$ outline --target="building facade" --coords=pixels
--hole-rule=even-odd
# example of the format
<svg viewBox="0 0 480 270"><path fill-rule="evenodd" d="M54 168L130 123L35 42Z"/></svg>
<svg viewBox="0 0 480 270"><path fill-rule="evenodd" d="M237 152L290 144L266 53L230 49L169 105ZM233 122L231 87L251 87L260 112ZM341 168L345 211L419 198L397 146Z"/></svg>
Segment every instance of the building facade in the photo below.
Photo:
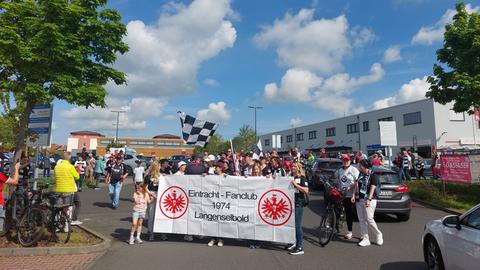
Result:
<svg viewBox="0 0 480 270"><path fill-rule="evenodd" d="M97 139L104 137L105 136L101 134L96 132L90 131L76 131L70 133L70 137L68 138L67 147L67 151L75 152L80 151L84 148L86 148L89 152L97 149Z"/></svg>
<svg viewBox="0 0 480 270"><path fill-rule="evenodd" d="M302 150L311 150L316 152L323 148L330 152L348 152L360 149L367 153L385 149L380 143L379 121L395 121L397 133L397 146L392 149L395 153L401 149L411 149L415 150L424 157L430 157L433 149L455 146L477 145L480 138L479 124L472 115L465 113L456 113L452 110L453 104L442 105L434 102L430 99L421 100L377 110L367 112L294 128L273 132L259 136L264 151L271 151L286 152L291 148L297 147ZM280 136L281 147L273 148L273 135Z"/></svg>
<svg viewBox="0 0 480 270"><path fill-rule="evenodd" d="M150 138L118 138L117 143L129 148L136 150L137 154L142 154L145 156L152 156L163 157L167 158L173 155L177 155L184 154L191 155L195 147L190 145L186 145L183 140L179 137L174 135L167 134L163 134ZM104 137L98 140L98 144L96 150L97 155L105 155L106 151L106 146L111 143L115 141L115 138Z"/></svg>

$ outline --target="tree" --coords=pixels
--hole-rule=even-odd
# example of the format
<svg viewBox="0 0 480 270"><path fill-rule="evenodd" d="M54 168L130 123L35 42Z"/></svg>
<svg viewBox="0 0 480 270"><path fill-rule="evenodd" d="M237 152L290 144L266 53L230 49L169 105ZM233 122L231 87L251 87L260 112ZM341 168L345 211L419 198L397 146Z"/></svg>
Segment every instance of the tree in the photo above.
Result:
<svg viewBox="0 0 480 270"><path fill-rule="evenodd" d="M199 147L195 147L194 152L196 154L203 154L203 151L208 151L208 153L217 154L223 151L226 152L227 150L230 146L229 142L224 140L222 136L217 134L214 134L211 138L206 147L204 148Z"/></svg>
<svg viewBox="0 0 480 270"><path fill-rule="evenodd" d="M437 60L442 64L434 64L433 72L435 76L430 76L427 81L431 84L430 89L426 94L427 97L432 98L438 103L445 104L454 101L453 111L458 112L463 112L468 111L471 115L473 112L472 108L480 106L480 15L476 13L469 14L466 9L464 3L457 3L456 8L457 12L453 19L452 23L446 26L446 30L444 36L444 45L442 49L437 50Z"/></svg>
<svg viewBox="0 0 480 270"><path fill-rule="evenodd" d="M255 132L253 128L249 125L244 125L239 129L239 133L233 140L233 144L235 148L236 151L240 151L238 150L242 149L246 151L249 151L254 143L255 143L256 138L255 137Z"/></svg>
<svg viewBox="0 0 480 270"><path fill-rule="evenodd" d="M25 104L19 118L19 128L16 141L16 159L25 145L28 119L34 105L38 103L49 103L56 99L63 100L71 104L88 107L95 106L105 107L106 93L104 85L112 80L116 85L126 83L125 74L111 67L118 55L127 52L128 46L121 40L126 33L126 27L121 21L121 16L117 11L104 8L107 0L2 0L0 4L0 91L2 95L12 94L17 104Z"/></svg>

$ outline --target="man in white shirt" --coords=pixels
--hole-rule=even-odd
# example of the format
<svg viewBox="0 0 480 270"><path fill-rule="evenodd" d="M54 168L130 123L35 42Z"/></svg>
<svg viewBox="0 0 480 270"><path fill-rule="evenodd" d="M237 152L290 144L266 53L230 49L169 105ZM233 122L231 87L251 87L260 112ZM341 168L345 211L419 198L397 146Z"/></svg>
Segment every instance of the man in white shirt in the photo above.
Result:
<svg viewBox="0 0 480 270"><path fill-rule="evenodd" d="M146 169L142 166L141 165L141 160L136 160L137 167L134 170L134 180L136 184L144 183L143 182L143 177L145 170Z"/></svg>

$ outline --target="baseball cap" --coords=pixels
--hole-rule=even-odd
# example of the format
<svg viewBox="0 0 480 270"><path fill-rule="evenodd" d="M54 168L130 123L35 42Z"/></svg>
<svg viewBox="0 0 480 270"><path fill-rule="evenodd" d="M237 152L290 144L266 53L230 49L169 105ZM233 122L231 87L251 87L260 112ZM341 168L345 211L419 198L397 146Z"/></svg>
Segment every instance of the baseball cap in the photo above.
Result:
<svg viewBox="0 0 480 270"><path fill-rule="evenodd" d="M350 161L351 160L350 156L346 154L342 154L342 161L348 161L346 160Z"/></svg>
<svg viewBox="0 0 480 270"><path fill-rule="evenodd" d="M213 161L208 157L210 156L206 156L205 158L204 156L204 161L207 162Z"/></svg>
<svg viewBox="0 0 480 270"><path fill-rule="evenodd" d="M187 165L187 163L183 161L181 161L178 163L178 167L180 167L184 165Z"/></svg>

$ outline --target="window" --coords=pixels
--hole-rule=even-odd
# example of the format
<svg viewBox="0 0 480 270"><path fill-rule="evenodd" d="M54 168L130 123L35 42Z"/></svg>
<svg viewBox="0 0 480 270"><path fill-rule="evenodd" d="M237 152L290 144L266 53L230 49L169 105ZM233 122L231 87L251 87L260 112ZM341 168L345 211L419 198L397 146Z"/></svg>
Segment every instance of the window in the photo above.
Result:
<svg viewBox="0 0 480 270"><path fill-rule="evenodd" d="M287 143L294 141L293 140L293 136L291 135L287 135L286 137Z"/></svg>
<svg viewBox="0 0 480 270"><path fill-rule="evenodd" d="M450 121L465 121L465 117L464 112L456 113L452 108L450 111Z"/></svg>
<svg viewBox="0 0 480 270"><path fill-rule="evenodd" d="M464 224L464 225L475 229L479 229L480 231L480 209L478 209L476 210L463 219L462 224Z"/></svg>
<svg viewBox="0 0 480 270"><path fill-rule="evenodd" d="M309 140L316 139L317 138L316 131L309 131Z"/></svg>
<svg viewBox="0 0 480 270"><path fill-rule="evenodd" d="M283 136L280 136L280 141L282 145L283 142Z"/></svg>
<svg viewBox="0 0 480 270"><path fill-rule="evenodd" d="M296 136L296 141L303 141L304 137L302 136L305 134L301 133L298 133Z"/></svg>
<svg viewBox="0 0 480 270"><path fill-rule="evenodd" d="M352 124L348 124L347 127L347 134L356 133L358 133L359 132L358 127L358 123L354 123Z"/></svg>
<svg viewBox="0 0 480 270"><path fill-rule="evenodd" d="M123 140L116 141L118 142L116 143L121 144L125 145L127 142Z"/></svg>
<svg viewBox="0 0 480 270"><path fill-rule="evenodd" d="M416 112L412 113L408 113L403 115L404 123L405 127L407 125L419 124L422 123L421 118L421 112Z"/></svg>
<svg viewBox="0 0 480 270"><path fill-rule="evenodd" d="M270 144L270 139L265 139L265 146L269 146Z"/></svg>
<svg viewBox="0 0 480 270"><path fill-rule="evenodd" d="M103 145L107 145L111 143L111 141L109 140L103 140L99 142Z"/></svg>
<svg viewBox="0 0 480 270"><path fill-rule="evenodd" d="M335 136L335 127L331 127L333 128L327 128L326 131L326 137L330 137Z"/></svg>
<svg viewBox="0 0 480 270"><path fill-rule="evenodd" d="M364 121L363 124L363 131L366 132L364 131L369 131L369 121Z"/></svg>

